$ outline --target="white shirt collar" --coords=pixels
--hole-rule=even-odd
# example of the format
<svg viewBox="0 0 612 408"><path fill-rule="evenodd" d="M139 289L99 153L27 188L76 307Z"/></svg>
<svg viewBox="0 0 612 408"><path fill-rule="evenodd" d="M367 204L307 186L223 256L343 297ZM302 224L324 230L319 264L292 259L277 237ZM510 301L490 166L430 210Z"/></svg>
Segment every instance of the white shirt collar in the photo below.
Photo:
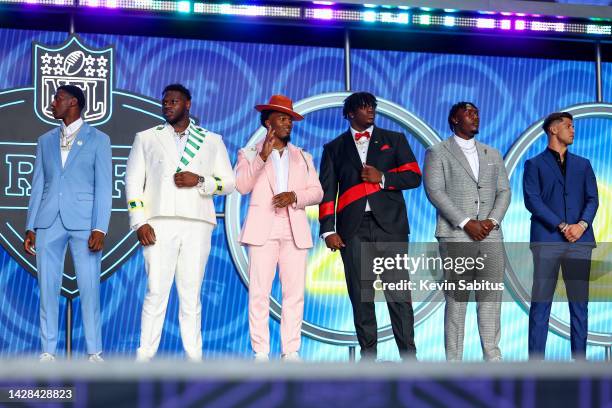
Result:
<svg viewBox="0 0 612 408"><path fill-rule="evenodd" d="M70 135L76 132L83 124L84 123L83 119L79 117L76 121L72 122L70 125L66 126L62 120L61 128L62 132L67 135Z"/></svg>
<svg viewBox="0 0 612 408"><path fill-rule="evenodd" d="M372 125L364 131L365 132L369 132L371 138L373 131L374 125ZM351 127L350 128L351 134L354 139L356 133L363 133L363 132L359 132Z"/></svg>
<svg viewBox="0 0 612 408"><path fill-rule="evenodd" d="M165 122L165 128L169 131L170 131L173 136L178 137L179 137L179 133L177 133L172 125L171 125L167 122ZM190 130L189 126L181 133L184 133L185 136L189 136L190 132Z"/></svg>
<svg viewBox="0 0 612 408"><path fill-rule="evenodd" d="M466 140L456 135L453 135L455 140L459 146L463 149L471 149L475 148L475 140L474 138Z"/></svg>

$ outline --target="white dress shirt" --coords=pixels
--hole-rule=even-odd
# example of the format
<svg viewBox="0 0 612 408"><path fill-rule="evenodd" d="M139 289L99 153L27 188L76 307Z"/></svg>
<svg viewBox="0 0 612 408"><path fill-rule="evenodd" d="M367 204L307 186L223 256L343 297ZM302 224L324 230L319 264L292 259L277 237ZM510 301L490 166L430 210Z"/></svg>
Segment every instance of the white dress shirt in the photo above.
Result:
<svg viewBox="0 0 612 408"><path fill-rule="evenodd" d="M366 165L366 161L369 144L371 139L374 126L371 126L364 131L370 133L370 138L362 137L357 141L355 138L355 133L362 133L364 132L359 132L351 127L350 126L350 131L352 136L360 158L362 165ZM371 209L368 201L366 197L366 204L365 211L367 212L371 211ZM381 181L381 187L384 185Z"/></svg>
<svg viewBox="0 0 612 408"><path fill-rule="evenodd" d="M84 122L81 117L67 126L62 122L61 127L61 134L70 139L76 139L78 132L82 126ZM60 147L61 158L62 164L62 168L64 167L71 149L63 149ZM60 145L61 147L61 140Z"/></svg>
<svg viewBox="0 0 612 408"><path fill-rule="evenodd" d="M270 156L272 159L272 163L275 171L277 192L275 193L278 194L288 191L288 183L289 161L289 156L288 151L286 147L279 150L273 149Z"/></svg>

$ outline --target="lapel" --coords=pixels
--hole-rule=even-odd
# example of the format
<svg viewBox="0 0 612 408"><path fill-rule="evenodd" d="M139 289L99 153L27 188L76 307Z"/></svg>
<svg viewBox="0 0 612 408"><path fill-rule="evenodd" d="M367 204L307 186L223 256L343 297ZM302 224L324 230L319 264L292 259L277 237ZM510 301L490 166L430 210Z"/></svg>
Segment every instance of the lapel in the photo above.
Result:
<svg viewBox="0 0 612 408"><path fill-rule="evenodd" d="M565 181L557 163L553 156L551 152L549 152L547 148L542 154L544 158L544 161L550 166L552 171L555 176L561 183L565 185ZM566 175L568 174L568 170L567 163L566 164ZM568 154L566 152L566 161L567 159Z"/></svg>
<svg viewBox="0 0 612 408"><path fill-rule="evenodd" d="M269 183L274 195L278 194L277 193L276 178L273 164L271 154L269 155L264 165L264 170L266 174ZM256 144L257 156L261 152L265 138L260 141Z"/></svg>
<svg viewBox="0 0 612 408"><path fill-rule="evenodd" d="M476 146L479 164L478 178L478 182L482 181L482 177L488 166L488 159L487 161L488 150L482 144L477 141L475 141L475 146Z"/></svg>
<svg viewBox="0 0 612 408"><path fill-rule="evenodd" d="M302 154L299 149L290 143L288 143L287 148L287 152L289 155L288 178L287 187L288 191L296 191L296 179L297 175L296 173L301 159L303 161Z"/></svg>
<svg viewBox="0 0 612 408"><path fill-rule="evenodd" d="M61 172L63 172L63 168L61 160L60 140L61 134L61 127L58 127L54 132L54 137L52 137L50 141L51 155L53 161L54 161L57 168Z"/></svg>
<svg viewBox="0 0 612 408"><path fill-rule="evenodd" d="M454 136L449 137L444 144L444 145L450 152L452 155L459 163L464 169L472 180L477 183L477 181L469 164L465 155L457 143L454 139ZM479 154L479 162L480 160L480 151Z"/></svg>
<svg viewBox="0 0 612 408"><path fill-rule="evenodd" d="M163 124L161 129L157 128L156 135L158 139L159 143L170 159L169 162L174 163L178 162L178 153L174 139L174 136L168 127Z"/></svg>
<svg viewBox="0 0 612 408"><path fill-rule="evenodd" d="M373 129L371 137L368 146L366 157L366 162L368 165L374 166L380 153L380 148L381 144L382 134L381 130L375 126Z"/></svg>
<svg viewBox="0 0 612 408"><path fill-rule="evenodd" d="M363 165L359 156L359 154L352 135L349 128L342 136L344 147L344 151L345 157L347 157L356 168L361 172L363 168Z"/></svg>
<svg viewBox="0 0 612 408"><path fill-rule="evenodd" d="M70 150L65 164L63 168L63 172L67 171L75 160L78 155L87 142L91 140L90 133L92 130L91 126L84 122L75 139ZM61 162L61 156L60 158L60 164Z"/></svg>

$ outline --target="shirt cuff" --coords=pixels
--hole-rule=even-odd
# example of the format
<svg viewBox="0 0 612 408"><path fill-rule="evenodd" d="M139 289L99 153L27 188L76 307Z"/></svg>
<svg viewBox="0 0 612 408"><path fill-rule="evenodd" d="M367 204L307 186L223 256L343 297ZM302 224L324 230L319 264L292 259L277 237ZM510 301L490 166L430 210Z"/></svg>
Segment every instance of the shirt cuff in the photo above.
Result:
<svg viewBox="0 0 612 408"><path fill-rule="evenodd" d="M459 223L458 227L462 229L463 229L466 224L470 221L470 218L466 218L460 223Z"/></svg>
<svg viewBox="0 0 612 408"><path fill-rule="evenodd" d="M379 184L382 190L383 188L384 190L385 182L385 177L383 173L381 177L381 182Z"/></svg>
<svg viewBox="0 0 612 408"><path fill-rule="evenodd" d="M99 229L93 229L92 232L95 231L97 231L103 233L105 236L106 234L106 232Z"/></svg>
<svg viewBox="0 0 612 408"><path fill-rule="evenodd" d="M321 239L325 240L327 237L331 235L337 233L334 231L328 231L330 232L326 232L322 234L321 235Z"/></svg>

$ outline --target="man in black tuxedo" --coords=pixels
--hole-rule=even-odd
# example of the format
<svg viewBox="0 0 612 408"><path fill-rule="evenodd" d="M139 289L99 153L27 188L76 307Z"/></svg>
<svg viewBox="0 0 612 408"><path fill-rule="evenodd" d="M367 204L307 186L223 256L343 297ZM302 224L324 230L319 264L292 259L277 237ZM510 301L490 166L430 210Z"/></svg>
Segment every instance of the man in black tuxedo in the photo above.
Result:
<svg viewBox="0 0 612 408"><path fill-rule="evenodd" d="M409 230L406 208L402 190L419 187L421 180L421 172L404 134L379 128L374 125L377 103L375 96L366 92L358 92L347 97L344 102L343 115L351 124L348 130L324 146L321 162L320 180L325 194L319 208L320 234L332 251L340 250L344 266L348 291L353 310L355 327L361 350L362 359L376 359L377 327L375 312L373 283L375 276L370 265L362 265L362 243L380 247L380 243L407 243ZM399 297L385 290L394 335L401 357L416 357L416 348L414 342L414 319L409 290ZM383 280L393 274L383 273ZM404 279L409 278L406 272Z"/></svg>

